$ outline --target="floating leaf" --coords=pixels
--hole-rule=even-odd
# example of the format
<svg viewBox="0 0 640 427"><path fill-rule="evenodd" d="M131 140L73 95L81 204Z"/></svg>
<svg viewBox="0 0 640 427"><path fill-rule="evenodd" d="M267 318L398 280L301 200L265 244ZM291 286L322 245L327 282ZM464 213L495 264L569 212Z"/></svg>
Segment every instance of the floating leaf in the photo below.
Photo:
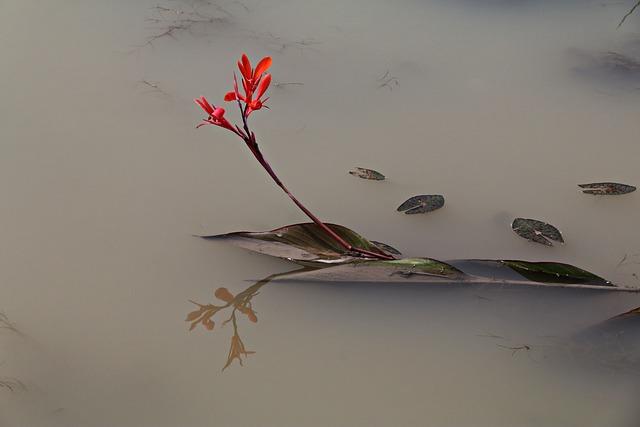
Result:
<svg viewBox="0 0 640 427"><path fill-rule="evenodd" d="M600 195L621 195L630 193L635 191L636 187L630 185L610 182L598 182L600 183L580 184L579 183L579 187L583 189L583 193L587 194Z"/></svg>
<svg viewBox="0 0 640 427"><path fill-rule="evenodd" d="M427 283L447 283L463 281L466 275L456 268L446 263L428 258L411 258L388 261L365 261L297 273L285 276L281 276L280 280L340 282L393 283L397 282L408 283L416 282Z"/></svg>
<svg viewBox="0 0 640 427"><path fill-rule="evenodd" d="M400 256L402 255L400 251L389 245L381 242L371 240L371 244L372 243L379 248L390 254Z"/></svg>
<svg viewBox="0 0 640 427"><path fill-rule="evenodd" d="M526 278L535 282L548 283L583 284L602 286L615 286L610 282L592 273L577 267L568 264L552 262L534 262L511 260L504 260L500 262L514 270Z"/></svg>
<svg viewBox="0 0 640 427"><path fill-rule="evenodd" d="M636 292L640 289L614 286L603 278L571 265L547 262L543 263L522 261L482 260L456 260L444 262L428 258L411 258L388 261L366 261L289 274L280 276L276 281L320 282L329 283L355 283L380 284L384 283L405 284L487 285L509 286L536 286Z"/></svg>
<svg viewBox="0 0 640 427"><path fill-rule="evenodd" d="M363 179L374 180L385 180L385 176L377 171L370 169L356 167L348 173Z"/></svg>
<svg viewBox="0 0 640 427"><path fill-rule="evenodd" d="M404 211L405 214L410 214L427 213L442 208L445 201L443 195L419 195L410 198L400 205L396 210L400 212Z"/></svg>
<svg viewBox="0 0 640 427"><path fill-rule="evenodd" d="M562 243L564 243L563 237L557 228L547 223L532 219L516 218L513 222L511 226L514 232L525 239L545 245L549 246L553 246L553 244L550 240L556 241Z"/></svg>
<svg viewBox="0 0 640 427"><path fill-rule="evenodd" d="M320 266L328 264L336 264L352 262L356 260L362 260L362 257L355 257L348 253L332 239L318 226L314 223L303 223L286 226L272 231L260 232L237 232L212 236L200 236L206 239L223 241L252 251L285 259L305 265L313 265ZM326 224L338 235L353 246L377 253L383 253L385 251L355 232L343 226L332 224Z"/></svg>

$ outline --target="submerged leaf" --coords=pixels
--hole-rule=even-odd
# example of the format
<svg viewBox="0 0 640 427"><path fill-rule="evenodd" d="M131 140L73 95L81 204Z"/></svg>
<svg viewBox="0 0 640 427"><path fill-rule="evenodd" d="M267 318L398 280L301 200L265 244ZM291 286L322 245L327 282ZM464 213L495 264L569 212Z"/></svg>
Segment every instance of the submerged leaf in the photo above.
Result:
<svg viewBox="0 0 640 427"><path fill-rule="evenodd" d="M405 214L412 214L425 213L433 211L443 207L445 201L443 195L419 195L410 198L401 204L397 209L398 212L404 211Z"/></svg>
<svg viewBox="0 0 640 427"><path fill-rule="evenodd" d="M313 265L320 266L328 264L336 264L352 262L364 258L352 256L353 254L345 253L344 249L332 239L315 223L302 223L287 226L270 231L262 232L239 232L210 236L200 236L206 239L223 241L256 252L285 259L305 265ZM351 245L376 253L385 253L382 249L350 229L336 224L327 224L332 230Z"/></svg>
<svg viewBox="0 0 640 427"><path fill-rule="evenodd" d="M635 191L636 187L630 185L610 182L598 182L600 183L580 184L578 186L583 189L583 193L587 194L600 195L621 195L630 193Z"/></svg>
<svg viewBox="0 0 640 427"><path fill-rule="evenodd" d="M374 180L384 180L385 176L377 171L370 169L356 167L348 173L363 179Z"/></svg>
<svg viewBox="0 0 640 427"><path fill-rule="evenodd" d="M516 234L528 240L548 246L553 246L553 244L550 240L556 241L562 243L564 243L563 237L558 229L552 225L538 220L521 218L516 218L512 223L511 227Z"/></svg>

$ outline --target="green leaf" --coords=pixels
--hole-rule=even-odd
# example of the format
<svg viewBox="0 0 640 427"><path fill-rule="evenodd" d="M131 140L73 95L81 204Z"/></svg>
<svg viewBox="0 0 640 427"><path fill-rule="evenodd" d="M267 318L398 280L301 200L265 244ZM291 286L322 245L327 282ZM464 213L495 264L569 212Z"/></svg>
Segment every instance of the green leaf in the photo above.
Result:
<svg viewBox="0 0 640 427"><path fill-rule="evenodd" d="M578 186L583 189L583 193L587 194L598 195L621 195L630 193L635 191L636 187L630 185L610 182L598 182L600 183L580 184Z"/></svg>
<svg viewBox="0 0 640 427"><path fill-rule="evenodd" d="M456 260L444 262L428 258L408 258L389 261L374 260L370 261L361 261L280 276L278 281L338 283L365 283L426 284L524 286L556 287L616 291L638 292L640 289L614 286L609 282L587 271L565 264L547 262L543 263L522 261L482 260Z"/></svg>
<svg viewBox="0 0 640 427"><path fill-rule="evenodd" d="M328 264L335 264L348 263L364 259L345 252L343 248L332 239L315 223L302 223L290 225L269 231L261 232L238 232L209 236L199 236L209 240L223 241L252 251L292 261L305 265L313 265L322 266ZM384 250L355 232L343 226L334 224L325 224L351 245L370 251L384 254Z"/></svg>
<svg viewBox="0 0 640 427"><path fill-rule="evenodd" d="M611 282L583 269L568 264L552 262L534 262L511 260L502 260L501 263L509 267L527 279L535 282L546 283L580 284L600 286L614 286Z"/></svg>
<svg viewBox="0 0 640 427"><path fill-rule="evenodd" d="M466 275L450 264L428 258L411 258L387 261L361 261L283 276L277 280L296 281L333 282L401 283L444 283L461 282L465 280Z"/></svg>
<svg viewBox="0 0 640 427"><path fill-rule="evenodd" d="M551 240L564 243L563 237L558 229L552 225L538 220L522 218L516 218L512 223L511 227L516 234L528 240L548 246L553 246Z"/></svg>
<svg viewBox="0 0 640 427"><path fill-rule="evenodd" d="M419 196L414 196L408 199L400 205L396 210L400 212L404 211L405 214L410 214L427 213L442 208L445 202L443 195L417 195Z"/></svg>
<svg viewBox="0 0 640 427"><path fill-rule="evenodd" d="M374 180L385 180L385 176L377 171L370 169L356 167L348 173L363 179Z"/></svg>

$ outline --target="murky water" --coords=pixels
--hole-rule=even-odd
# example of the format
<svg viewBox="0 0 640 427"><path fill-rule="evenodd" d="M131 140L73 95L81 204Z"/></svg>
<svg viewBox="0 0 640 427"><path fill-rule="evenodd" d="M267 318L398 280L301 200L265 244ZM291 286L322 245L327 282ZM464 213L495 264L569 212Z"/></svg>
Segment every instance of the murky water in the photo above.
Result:
<svg viewBox="0 0 640 427"><path fill-rule="evenodd" d="M370 238L391 244L407 255L438 258L512 258L569 262L628 286L640 286L638 195L602 198L582 195L575 184L600 180L639 184L640 14L615 29L633 2L470 1L338 2L59 1L6 0L0 6L1 83L0 170L2 240L0 309L22 334L0 328L0 376L15 385L15 391L0 388L0 426L604 426L634 426L638 421L638 356L626 358L572 343L573 334L640 304L640 295L564 290L270 283L252 301L259 320L255 324L238 315L238 332L251 355L223 371L234 326L219 327L229 313L215 316L216 329L188 331L185 315L196 307L187 300L211 304L214 290L222 286L237 294L262 277L296 268L292 264L192 237L196 234L268 229L305 220L234 137L216 128L194 129L203 114L191 100L200 94L218 102L229 88L238 54L274 57L270 108L251 116L264 153L289 187L323 219L348 226ZM517 238L508 225L517 216L542 219L562 229L567 245L549 248ZM405 216L394 209L414 194L445 194L446 207L427 215ZM374 167L389 178L383 182L363 181L346 174L354 166Z"/></svg>

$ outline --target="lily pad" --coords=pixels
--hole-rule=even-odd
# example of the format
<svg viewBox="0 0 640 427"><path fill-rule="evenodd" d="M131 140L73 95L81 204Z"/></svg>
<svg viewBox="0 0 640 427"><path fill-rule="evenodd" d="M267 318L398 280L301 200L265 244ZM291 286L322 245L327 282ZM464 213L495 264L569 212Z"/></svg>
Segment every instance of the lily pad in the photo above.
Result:
<svg viewBox="0 0 640 427"><path fill-rule="evenodd" d="M445 202L443 195L418 195L410 198L401 204L396 210L400 212L404 211L405 214L417 214L430 212L442 208Z"/></svg>
<svg viewBox="0 0 640 427"><path fill-rule="evenodd" d="M256 252L289 260L305 265L319 265L347 263L364 259L348 253L332 239L315 223L300 223L279 228L274 230L262 232L238 232L209 236L199 236L205 239L223 241ZM343 226L334 224L325 224L351 245L376 253L384 253L384 249L380 248L357 233Z"/></svg>
<svg viewBox="0 0 640 427"><path fill-rule="evenodd" d="M374 170L365 168L356 167L348 173L363 179L374 180L385 180L385 176L382 174Z"/></svg>
<svg viewBox="0 0 640 427"><path fill-rule="evenodd" d="M511 227L516 234L528 240L548 246L553 246L552 240L553 241L564 243L563 237L558 229L552 225L538 220L521 218L516 218L512 223Z"/></svg>
<svg viewBox="0 0 640 427"><path fill-rule="evenodd" d="M580 184L578 186L583 189L583 193L587 194L598 195L621 195L630 193L635 191L637 187L629 185L619 183L609 182L598 182L600 183Z"/></svg>

